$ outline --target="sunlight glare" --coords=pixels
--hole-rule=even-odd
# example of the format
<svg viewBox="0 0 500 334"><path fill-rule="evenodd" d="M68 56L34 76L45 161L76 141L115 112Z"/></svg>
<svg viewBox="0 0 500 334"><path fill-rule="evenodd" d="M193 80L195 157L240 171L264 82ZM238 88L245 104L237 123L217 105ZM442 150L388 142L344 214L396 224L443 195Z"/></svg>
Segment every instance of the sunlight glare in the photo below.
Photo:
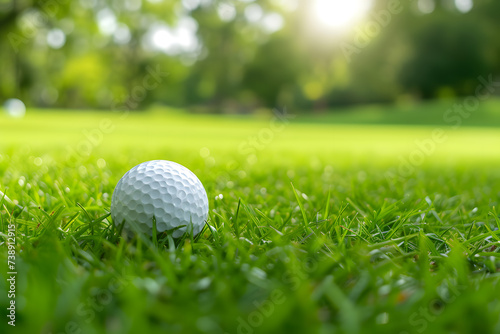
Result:
<svg viewBox="0 0 500 334"><path fill-rule="evenodd" d="M315 16L319 20L321 24L329 27L338 29L347 27L353 24L364 16L369 10L371 6L371 0L314 0L313 8Z"/></svg>

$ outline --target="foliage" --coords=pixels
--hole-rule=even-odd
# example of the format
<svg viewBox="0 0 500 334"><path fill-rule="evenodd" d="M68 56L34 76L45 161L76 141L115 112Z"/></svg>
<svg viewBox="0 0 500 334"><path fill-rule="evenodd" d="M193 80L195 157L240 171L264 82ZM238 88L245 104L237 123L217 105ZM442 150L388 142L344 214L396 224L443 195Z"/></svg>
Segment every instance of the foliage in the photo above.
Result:
<svg viewBox="0 0 500 334"><path fill-rule="evenodd" d="M133 109L153 103L199 106L210 111L236 113L253 111L260 106L271 107L287 105L300 109L322 109L340 105L367 102L395 101L409 95L416 99L423 98L450 97L474 94L474 83L479 75L498 75L500 68L498 57L500 46L497 38L499 5L497 1L475 1L471 12L461 13L448 1L398 1L402 11L383 20L381 13L388 10L395 0L377 0L370 15L351 29L342 32L332 31L318 24L310 14L313 1L301 0L293 11L285 8L295 1L257 0L250 3L241 1L189 0L150 1L132 0L123 2L111 1L0 1L0 74L0 100L17 96L31 106L80 108L95 107L107 109L125 101L143 81L149 68L158 66L170 75L153 91L143 96ZM184 34L180 43L189 44L192 38L198 39L199 46L182 52L151 48L151 38L158 27L168 27L167 31L156 36L165 47L173 40L171 35L180 23L188 30L195 26L195 37ZM270 16L283 18L285 25L276 31L264 29L264 20ZM252 6L260 8L263 14L257 22L249 22L244 13ZM47 41L51 33L63 34L65 41L62 47L51 47ZM420 2L436 2L436 9L431 14L422 14L417 8ZM354 53L345 52L346 45L356 49ZM227 19L223 11L235 14Z"/></svg>

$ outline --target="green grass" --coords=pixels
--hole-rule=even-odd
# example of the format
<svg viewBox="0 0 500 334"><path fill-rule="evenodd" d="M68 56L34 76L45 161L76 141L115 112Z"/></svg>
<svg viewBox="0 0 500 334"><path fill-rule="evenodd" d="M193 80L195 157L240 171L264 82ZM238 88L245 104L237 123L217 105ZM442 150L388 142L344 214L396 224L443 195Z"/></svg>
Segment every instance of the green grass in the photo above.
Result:
<svg viewBox="0 0 500 334"><path fill-rule="evenodd" d="M448 109L453 109L455 104L462 104L461 100L446 100L428 102L415 104L416 103L402 102L392 106L380 105L366 105L350 107L341 107L333 110L328 114L310 115L301 118L304 121L315 123L322 123L326 122L341 124L365 124L367 123L388 125L386 124L401 125L409 124L416 125L442 125L451 115L446 116L445 114ZM469 112L466 108L464 113L469 114L462 120L469 126L476 126L480 127L489 126L500 126L500 111L498 107L500 102L498 98L482 101L478 108Z"/></svg>
<svg viewBox="0 0 500 334"><path fill-rule="evenodd" d="M500 196L500 162L498 129L479 124L453 129L439 123L433 126L337 124L326 116L322 123L300 118L272 125L269 118L251 119L243 117L187 116L176 112L122 115L92 112L31 111L22 121L0 116L0 188L10 199L0 196L0 258L2 279L0 283L1 333L417 333L500 333L499 270L500 221L497 207ZM167 232L153 239L142 234L126 241L113 226L109 213L112 192L119 178L134 165L152 159L174 160L190 168L203 181L209 196L210 211L208 223L201 235L174 240ZM17 228L16 263L16 328L7 326L6 239L10 223ZM436 126L447 134L447 141L438 144L416 165L402 164L421 149L414 141L427 142ZM113 130L96 132L102 119L110 119ZM90 144L83 131L90 131L96 144Z"/></svg>

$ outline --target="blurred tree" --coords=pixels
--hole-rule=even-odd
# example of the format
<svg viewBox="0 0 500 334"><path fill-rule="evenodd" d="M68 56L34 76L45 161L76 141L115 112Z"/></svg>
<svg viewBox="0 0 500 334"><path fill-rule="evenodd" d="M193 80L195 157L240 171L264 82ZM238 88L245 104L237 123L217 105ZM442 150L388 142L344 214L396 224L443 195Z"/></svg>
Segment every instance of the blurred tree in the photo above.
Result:
<svg viewBox="0 0 500 334"><path fill-rule="evenodd" d="M424 98L432 98L439 97L439 91L446 87L454 91L454 95L462 95L473 94L477 83L477 77L488 72L490 67L486 58L486 51L489 45L483 25L477 24L477 19L471 16L465 17L461 14L436 13L436 15L429 15L413 26L408 37L412 48L410 55L403 64L399 76L403 89L407 91L415 91Z"/></svg>
<svg viewBox="0 0 500 334"><path fill-rule="evenodd" d="M496 35L500 28L500 2L493 0L476 0L471 8L462 4L459 9L452 0L419 0L410 2L400 1L401 11L389 17L383 15L391 5L391 0L375 0L371 13L363 22L344 30L325 26L323 21L343 19L342 15L313 11L316 0L256 0L252 1L182 0L155 1L139 0L68 1L0 0L0 101L17 96L30 105L49 107L97 108L111 109L125 104L132 109L141 108L153 103L207 106L209 111L247 112L260 106L275 107L293 104L295 110L331 108L343 104L395 101L403 94L426 98L473 94L477 76L500 73L500 41ZM144 82L153 67L164 74L157 86L146 88ZM343 48L346 44L356 46L348 56ZM369 37L364 36L370 28L372 32Z"/></svg>
<svg viewBox="0 0 500 334"><path fill-rule="evenodd" d="M269 40L263 46L259 48L255 57L247 66L245 72L243 82L244 87L253 91L263 104L269 106L275 106L279 103L278 99L281 93L298 82L306 67L303 62L304 56L301 51L297 49L295 43L286 37L276 36L278 37Z"/></svg>

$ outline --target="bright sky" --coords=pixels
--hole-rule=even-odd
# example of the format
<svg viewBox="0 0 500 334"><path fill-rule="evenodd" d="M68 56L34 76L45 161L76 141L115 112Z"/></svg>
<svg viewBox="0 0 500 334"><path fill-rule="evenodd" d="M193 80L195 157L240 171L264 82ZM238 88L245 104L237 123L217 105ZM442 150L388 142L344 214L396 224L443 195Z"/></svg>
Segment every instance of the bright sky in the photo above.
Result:
<svg viewBox="0 0 500 334"><path fill-rule="evenodd" d="M321 24L327 27L337 29L344 29L354 24L365 16L371 8L372 1L368 0L314 0L313 9L314 14Z"/></svg>

